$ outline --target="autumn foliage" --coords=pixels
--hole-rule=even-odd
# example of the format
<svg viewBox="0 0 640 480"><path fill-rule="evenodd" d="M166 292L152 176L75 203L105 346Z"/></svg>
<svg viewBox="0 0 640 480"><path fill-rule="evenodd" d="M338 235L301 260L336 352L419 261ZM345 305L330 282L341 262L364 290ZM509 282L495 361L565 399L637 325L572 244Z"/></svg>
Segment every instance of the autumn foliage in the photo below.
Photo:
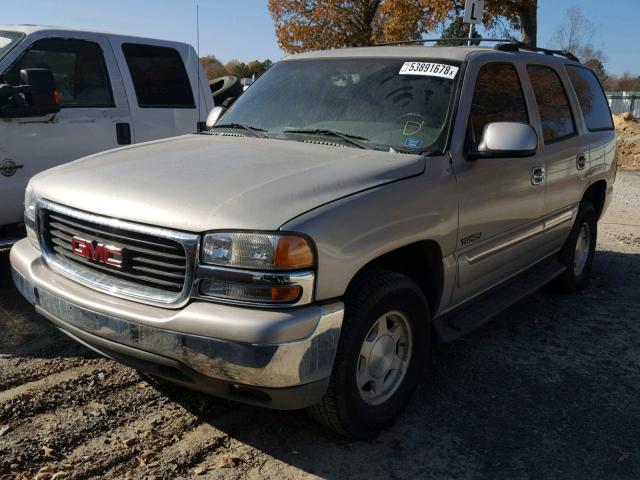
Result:
<svg viewBox="0 0 640 480"><path fill-rule="evenodd" d="M269 0L268 7L275 24L278 42L281 48L289 53L348 46L362 46L376 43L416 39L423 33L435 30L440 25L460 15L464 8L464 0ZM483 21L486 26L493 27L498 20L506 21L511 27L521 30L523 42L535 45L536 37L537 0L485 0L486 10Z"/></svg>

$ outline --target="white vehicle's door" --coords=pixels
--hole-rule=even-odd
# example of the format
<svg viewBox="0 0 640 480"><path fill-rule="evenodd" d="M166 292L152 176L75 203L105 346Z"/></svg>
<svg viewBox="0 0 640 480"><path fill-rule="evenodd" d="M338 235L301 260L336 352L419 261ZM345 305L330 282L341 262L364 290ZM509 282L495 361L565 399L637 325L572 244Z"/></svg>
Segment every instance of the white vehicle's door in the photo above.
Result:
<svg viewBox="0 0 640 480"><path fill-rule="evenodd" d="M122 37L111 37L111 41L114 53L121 69L125 86L130 94L130 108L137 142L148 141L182 134L198 132L198 122L204 121L208 112L198 108L195 96L201 93L199 78L201 67L192 48L187 45L173 44L169 45L160 41L144 40Z"/></svg>
<svg viewBox="0 0 640 480"><path fill-rule="evenodd" d="M29 179L38 172L88 155L134 142L127 100L121 77L109 43L103 35L64 32L55 37L50 33L34 34L28 38L19 57L2 74L4 83L16 85L20 83L20 70L26 68L47 68L52 71L61 100L61 110L56 114L37 117L3 119L0 129L0 163L12 162L16 168L2 170L0 177L0 226L21 222L22 216L24 190Z"/></svg>

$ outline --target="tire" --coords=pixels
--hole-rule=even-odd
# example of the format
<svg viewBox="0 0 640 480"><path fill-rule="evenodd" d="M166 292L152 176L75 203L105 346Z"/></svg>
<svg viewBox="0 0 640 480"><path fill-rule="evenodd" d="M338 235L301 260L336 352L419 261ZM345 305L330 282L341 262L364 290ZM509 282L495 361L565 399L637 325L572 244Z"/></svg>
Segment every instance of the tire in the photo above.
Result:
<svg viewBox="0 0 640 480"><path fill-rule="evenodd" d="M566 268L564 272L550 283L551 290L562 293L573 293L584 289L589 284L592 263L594 257L597 235L597 212L590 202L582 202L579 208L574 225L566 242L559 254L559 260ZM583 238L586 230L589 239ZM578 244L583 245L578 252Z"/></svg>
<svg viewBox="0 0 640 480"><path fill-rule="evenodd" d="M215 105L220 106L228 98L239 97L243 92L241 80L234 76L225 76L214 79L209 82Z"/></svg>
<svg viewBox="0 0 640 480"><path fill-rule="evenodd" d="M372 270L359 277L349 289L345 297L345 315L331 378L327 392L321 402L306 409L313 419L344 436L362 439L372 437L391 424L407 403L418 382L423 367L428 357L430 346L430 326L428 305L420 288L406 276L385 270ZM365 340L376 347L370 349L372 361L368 362L361 353ZM358 386L358 381L363 381L374 370L378 376L363 386ZM383 324L389 328L388 334L371 341L380 333ZM374 352L387 352L374 359ZM384 363L389 359L390 354L393 358L393 364ZM404 358L395 369L394 366L400 357ZM392 340L392 336L400 336L400 340ZM385 369L387 365L391 368L385 376Z"/></svg>

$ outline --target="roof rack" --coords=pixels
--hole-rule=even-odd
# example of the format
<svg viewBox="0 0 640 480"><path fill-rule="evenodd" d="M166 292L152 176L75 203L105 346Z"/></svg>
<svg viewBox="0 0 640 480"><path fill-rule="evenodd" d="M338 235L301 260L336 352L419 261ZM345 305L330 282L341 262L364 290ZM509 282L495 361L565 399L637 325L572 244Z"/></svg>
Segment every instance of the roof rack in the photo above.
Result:
<svg viewBox="0 0 640 480"><path fill-rule="evenodd" d="M508 39L477 38L472 38L470 39L467 37L459 38L448 38L426 39L418 39L412 40L398 41L383 43L374 44L373 46L384 46L405 45L442 42L444 43L449 42L467 42L471 41L472 45L481 42L514 42L514 40Z"/></svg>
<svg viewBox="0 0 640 480"><path fill-rule="evenodd" d="M513 42L499 44L494 47L496 50L508 52L516 52L521 50L544 53L544 54L554 56L561 56L573 61L580 62L580 61L575 55L568 51L564 50L558 50L548 49L540 47L531 47L521 42L515 42L511 41Z"/></svg>
<svg viewBox="0 0 640 480"><path fill-rule="evenodd" d="M385 46L406 45L430 43L443 42L441 43L456 42L470 42L474 44L485 42L497 43L494 48L500 51L511 52L515 52L523 50L526 51L538 52L554 56L561 56L573 61L579 62L578 58L570 52L565 50L556 50L539 47L531 47L519 41L512 39L476 38L461 37L461 38L420 39L382 43L375 44L374 46Z"/></svg>

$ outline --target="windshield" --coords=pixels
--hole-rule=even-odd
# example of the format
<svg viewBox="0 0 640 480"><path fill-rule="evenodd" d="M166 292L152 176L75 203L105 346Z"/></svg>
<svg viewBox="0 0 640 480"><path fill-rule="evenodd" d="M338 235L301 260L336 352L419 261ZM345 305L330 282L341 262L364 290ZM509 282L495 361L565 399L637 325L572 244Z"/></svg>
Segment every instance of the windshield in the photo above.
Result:
<svg viewBox="0 0 640 480"><path fill-rule="evenodd" d="M0 30L0 60L24 37L24 34L20 32L10 31L4 31Z"/></svg>
<svg viewBox="0 0 640 480"><path fill-rule="evenodd" d="M415 152L443 148L449 120L448 113L458 69L456 63L437 61L411 61L404 59L376 58L351 58L283 61L274 65L240 97L219 122L224 125L241 124L263 131L267 136L301 140L324 135L331 136L331 141L343 143L346 135L367 147ZM350 146L357 142L344 142Z"/></svg>

